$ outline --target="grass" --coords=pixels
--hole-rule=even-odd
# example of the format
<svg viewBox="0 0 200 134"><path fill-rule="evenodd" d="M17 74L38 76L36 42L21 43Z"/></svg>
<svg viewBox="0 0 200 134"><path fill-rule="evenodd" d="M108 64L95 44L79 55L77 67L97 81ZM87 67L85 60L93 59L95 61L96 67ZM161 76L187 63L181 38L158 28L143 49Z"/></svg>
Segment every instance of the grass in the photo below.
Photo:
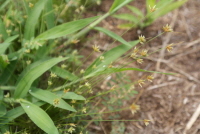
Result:
<svg viewBox="0 0 200 134"><path fill-rule="evenodd" d="M126 121L112 118L104 120L101 115L104 114L113 113L125 110L130 110L133 114L139 110L139 106L134 103L130 106L123 107L122 102L123 98L127 100L131 98L128 94L134 95L137 93L133 88L137 83L141 86L147 81L153 81L153 76L149 75L132 82L130 78L124 76L123 71L137 71L149 73L160 73L170 75L174 74L146 70L139 68L127 67L133 62L137 62L141 64L144 58L160 50L160 49L150 53L141 49L145 44L167 32L170 32L170 26L164 26L164 32L161 34L148 40L142 35L139 39L128 42L119 35L102 27L96 27L101 21L132 1L133 0L115 0L112 5L109 11L103 15L80 19L81 15L87 5L93 3L92 0L87 0L86 2L78 1L58 2L51 0L27 1L24 0L16 2L8 1L1 3L0 12L4 15L0 19L0 82L0 129L1 133L47 133L51 134L68 133L87 133L88 121ZM98 45L93 45L93 51L86 57L79 55L71 46L78 43L80 38L91 30L95 30L103 33L122 44L111 49L101 53ZM97 88L108 76L113 78L107 80L109 89L98 92ZM90 65L85 68L84 64L88 61L90 57L97 53L101 54ZM110 109L110 111L98 113L100 109L92 106L96 106L101 102L103 107ZM123 60L128 58L130 62L125 62L116 68L115 65L119 60ZM128 121L142 121L148 124L148 120L143 119L139 120L125 120ZM68 15L72 12L76 12L79 14L72 16ZM166 49L171 51L174 46L170 45ZM63 8L64 3L68 6ZM94 116L99 115L97 120ZM113 97L109 102L110 96ZM67 22L64 20L72 20Z"/></svg>

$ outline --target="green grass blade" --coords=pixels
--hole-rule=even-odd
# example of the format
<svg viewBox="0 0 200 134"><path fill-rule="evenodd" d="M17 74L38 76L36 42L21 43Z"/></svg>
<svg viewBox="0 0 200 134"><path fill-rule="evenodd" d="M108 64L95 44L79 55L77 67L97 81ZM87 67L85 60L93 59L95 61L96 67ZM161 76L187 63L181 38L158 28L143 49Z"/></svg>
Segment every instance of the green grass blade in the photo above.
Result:
<svg viewBox="0 0 200 134"><path fill-rule="evenodd" d="M106 70L99 72L94 73L92 76L96 76L104 74L108 74L120 72L125 71L131 70L143 72L156 73L158 73L168 75L175 75L175 73L166 73L154 71L150 71L138 68L107 68Z"/></svg>
<svg viewBox="0 0 200 134"><path fill-rule="evenodd" d="M186 0L180 0L182 1L169 2L163 6L158 9L152 17L154 20L155 20L160 17L168 13L173 10L178 8L184 4L184 3L188 1Z"/></svg>
<svg viewBox="0 0 200 134"><path fill-rule="evenodd" d="M12 41L16 39L18 36L19 35L15 35L15 36L10 37L5 40L3 44L2 42L0 45L0 55L5 53L6 49L8 48Z"/></svg>
<svg viewBox="0 0 200 134"><path fill-rule="evenodd" d="M144 14L137 8L133 6L127 5L126 7L134 13L141 18L145 17L144 16Z"/></svg>
<svg viewBox="0 0 200 134"><path fill-rule="evenodd" d="M80 78L75 75L69 72L68 71L56 66L52 68L51 71L60 77L64 79L66 79L72 81L79 79Z"/></svg>
<svg viewBox="0 0 200 134"><path fill-rule="evenodd" d="M24 37L26 40L30 40L33 36L34 38L35 32L35 28L37 23L39 19L39 17L41 13L44 8L47 1L48 0L39 0L34 6L30 13L29 12L28 18L26 22L24 31L25 31L24 33Z"/></svg>
<svg viewBox="0 0 200 134"><path fill-rule="evenodd" d="M95 27L94 29L104 33L116 40L123 44L128 45L126 46L131 46L131 44L126 41L120 36L116 34L115 33L101 27Z"/></svg>
<svg viewBox="0 0 200 134"><path fill-rule="evenodd" d="M6 33L6 28L0 16L0 33L2 36L4 40L6 40L8 36L7 31Z"/></svg>
<svg viewBox="0 0 200 134"><path fill-rule="evenodd" d="M0 77L0 85L5 85L8 81L11 77L12 79L11 75L12 76L15 69L16 68L17 60L13 60L15 61L10 61L10 65L9 63L1 74Z"/></svg>
<svg viewBox="0 0 200 134"><path fill-rule="evenodd" d="M5 115L7 111L5 106L4 105L0 103L0 117L4 116Z"/></svg>
<svg viewBox="0 0 200 134"><path fill-rule="evenodd" d="M137 27L137 24L131 23L123 23L125 24L121 24L117 25L117 28L122 29L126 29L127 30L132 28Z"/></svg>
<svg viewBox="0 0 200 134"><path fill-rule="evenodd" d="M46 6L45 10L47 15L45 15L46 22L47 26L47 29L50 29L54 27L55 25L55 16L53 11L54 11L53 7L53 3L52 0L48 0L46 4Z"/></svg>
<svg viewBox="0 0 200 134"><path fill-rule="evenodd" d="M25 112L21 106L20 106L18 107L17 107L7 112L6 115L5 115L2 117L0 117L0 126L4 125L15 119L25 113ZM45 104L45 102L37 102L33 104L36 104L34 105L41 106Z"/></svg>
<svg viewBox="0 0 200 134"><path fill-rule="evenodd" d="M11 43L9 43L3 42L5 43L1 43L0 46L0 55L5 53L6 49L8 48Z"/></svg>
<svg viewBox="0 0 200 134"><path fill-rule="evenodd" d="M44 40L53 39L64 36L71 34L72 34L85 27L92 22L98 18L98 16L93 17L74 21L62 24L53 28L52 28L49 30L41 34L37 37L36 36L36 40Z"/></svg>
<svg viewBox="0 0 200 134"><path fill-rule="evenodd" d="M63 91L59 91L55 93L58 95L56 96L59 96L65 99L79 100L86 100L83 96L79 95L77 95L77 94L73 92L69 92L65 93Z"/></svg>
<svg viewBox="0 0 200 134"><path fill-rule="evenodd" d="M132 45L120 45L104 53L102 56L104 56L104 60L105 58L104 62L101 62L98 57L86 70L84 75L87 77L90 77L89 74L96 72L102 71L106 69L107 67L107 65L112 64L110 63L114 61L121 56L126 52L132 48L132 47L136 46L139 42L138 40L131 42L128 43ZM96 64L97 68L95 70L92 68L94 64L95 66Z"/></svg>
<svg viewBox="0 0 200 134"><path fill-rule="evenodd" d="M115 0L110 9L109 10L110 13L113 13L125 5L134 0Z"/></svg>
<svg viewBox="0 0 200 134"><path fill-rule="evenodd" d="M56 127L51 119L47 113L42 109L36 105L30 102L23 100L22 99L20 103L26 113L33 122L40 128L44 131L49 134L59 134L59 133Z"/></svg>
<svg viewBox="0 0 200 134"><path fill-rule="evenodd" d="M41 62L39 60L39 64L37 64L29 65L31 66L27 68L29 69L25 69L24 72L19 81L17 84L16 89L14 95L15 98L20 98L26 96L26 95L34 80L38 78L40 76L46 71L48 70L55 65L60 62L67 59L68 58L52 58L52 59Z"/></svg>
<svg viewBox="0 0 200 134"><path fill-rule="evenodd" d="M6 6L10 3L11 0L8 0L4 1L4 2L0 7L0 11L4 10Z"/></svg>
<svg viewBox="0 0 200 134"><path fill-rule="evenodd" d="M75 112L77 111L73 108L63 100L61 99L60 98L60 97L49 91L35 88L34 88L30 90L29 89L29 93L33 96L37 98L50 104L60 108L71 111ZM59 104L55 105L54 105L54 101L55 99L59 99Z"/></svg>
<svg viewBox="0 0 200 134"><path fill-rule="evenodd" d="M0 86L0 99L1 101L4 97L4 91L2 90L2 86Z"/></svg>
<svg viewBox="0 0 200 134"><path fill-rule="evenodd" d="M112 16L119 19L120 19L129 21L137 24L139 22L139 18L138 18L133 15L125 13L121 14L116 14Z"/></svg>

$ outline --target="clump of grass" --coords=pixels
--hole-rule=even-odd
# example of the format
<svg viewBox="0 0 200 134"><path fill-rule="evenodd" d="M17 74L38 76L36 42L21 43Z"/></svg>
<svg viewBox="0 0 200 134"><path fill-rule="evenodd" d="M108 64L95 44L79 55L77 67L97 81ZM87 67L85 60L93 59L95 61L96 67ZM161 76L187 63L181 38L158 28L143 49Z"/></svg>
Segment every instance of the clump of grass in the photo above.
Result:
<svg viewBox="0 0 200 134"><path fill-rule="evenodd" d="M101 115L126 110L130 110L133 114L141 109L135 102L130 106L118 108L110 105L116 102L121 106L120 99L131 99L128 95L137 93L133 87L138 84L141 88L147 81L152 82L154 78L152 73L161 73L159 72L144 70L139 68L127 67L130 63L135 62L143 64L146 57L160 50L153 52L140 48L147 43L167 32L174 32L169 25L163 27L163 33L150 39L146 39L144 35L140 35L138 40L127 42L120 36L108 30L101 27L96 27L96 25L106 18L131 1L132 0L115 0L109 11L103 15L83 19L79 19L81 12L86 10L84 5L88 4L81 1L75 5L78 7L75 11L80 15L77 16L70 16L69 19L74 19L74 21L66 22L58 20L66 15L64 13L69 7L69 12L74 9L70 9L69 4L74 1L69 1L65 7L58 2L54 5L52 0L41 0L37 1L21 1L10 4L7 1L3 3L8 11L8 13L0 7L0 12L4 13L3 20L0 17L0 85L1 83L0 92L0 129L1 133L44 133L42 132L55 134L62 133L86 133L86 127L90 124L86 123L91 120L96 122L101 121L124 121L114 119L104 120ZM80 55L70 45L76 44L80 42L79 38L92 29L103 33L123 44L106 51L101 51L99 45L92 45L93 50L86 58ZM133 82L128 78L123 77L123 71L131 70L151 73ZM109 89L98 92L97 88L106 78L109 82ZM85 69L84 65L87 60L97 53L101 55ZM110 106L108 111L99 112L97 106L101 101L105 107ZM140 120L125 120L128 121L143 121L146 126L151 122L145 118ZM170 52L173 48L173 43L165 48ZM111 83L110 78L112 74L117 74ZM116 67L115 64L122 59L123 63ZM130 60L129 62L123 61L126 57ZM108 102L109 98L109 95L114 98ZM97 97L101 99L95 103ZM132 49L131 53L127 52ZM94 117L98 115L98 118Z"/></svg>

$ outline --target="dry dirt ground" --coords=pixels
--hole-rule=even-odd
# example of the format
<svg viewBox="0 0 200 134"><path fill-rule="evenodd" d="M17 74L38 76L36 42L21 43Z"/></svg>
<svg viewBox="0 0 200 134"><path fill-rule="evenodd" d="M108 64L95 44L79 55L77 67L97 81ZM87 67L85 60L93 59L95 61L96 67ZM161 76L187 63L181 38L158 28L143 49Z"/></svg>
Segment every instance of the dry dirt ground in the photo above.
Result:
<svg viewBox="0 0 200 134"><path fill-rule="evenodd" d="M147 44L146 48L151 52L156 50L159 48L165 48L167 44L183 42L173 47L175 48L173 50L170 54L166 51L161 51L146 58L142 65L134 64L134 67L164 72L172 72L178 74L174 76L169 75L155 74L155 79L153 83L147 84L142 88L136 86L136 90L139 91L139 95L137 95L127 102L129 105L137 99L137 103L141 108L138 114L132 115L130 111L120 112L121 116L121 119L148 119L152 121L148 127L144 126L143 122L125 122L125 134L200 134L200 119L199 115L200 107L200 0L188 0L188 2L180 8L158 19L156 22L142 30L137 29L133 29L127 32L123 37L128 41L133 40L138 38L138 32L140 32L147 37L154 37L160 33L163 25L169 24L172 26L175 32L162 35L150 43ZM125 31L117 29L116 26L122 22L116 18L109 17L101 23L101 26L115 32L120 35ZM92 43L94 44L101 40L101 44L100 45L102 49L108 44L113 43L112 38L99 34L95 36L97 42L93 41ZM111 0L104 0L101 6L96 9L92 9L103 13L109 10L109 8L113 1ZM112 123L103 122L101 126L97 127L98 129L95 133L103 133L110 134L110 129L109 125ZM144 2L140 0L136 0L130 4L140 8L145 13ZM140 78L143 74L132 72L131 75L133 79ZM118 12L127 12L127 8L123 8ZM94 130L96 127L90 127Z"/></svg>

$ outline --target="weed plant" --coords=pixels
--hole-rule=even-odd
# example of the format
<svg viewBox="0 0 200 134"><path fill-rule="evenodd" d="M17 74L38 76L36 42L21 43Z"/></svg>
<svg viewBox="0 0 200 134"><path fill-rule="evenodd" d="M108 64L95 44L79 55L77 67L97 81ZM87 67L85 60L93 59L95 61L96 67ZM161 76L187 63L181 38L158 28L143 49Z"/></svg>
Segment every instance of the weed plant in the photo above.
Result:
<svg viewBox="0 0 200 134"><path fill-rule="evenodd" d="M136 84L142 87L146 81L151 82L154 78L152 73L162 73L158 72L145 70L139 68L127 67L130 63L135 62L142 64L144 58L156 52L150 52L141 48L147 43L167 32L174 32L169 25L163 26L163 33L151 39L147 40L144 35L139 35L139 39L134 41L128 42L118 35L113 32L101 27L96 27L102 20L111 15L125 5L133 0L115 0L107 13L101 16L97 16L81 19L81 13L86 10L87 5L95 2L91 0L82 1L70 0L63 1L43 0L18 0L20 1L6 0L8 1L1 1L0 13L1 11L0 24L0 130L2 134L23 133L40 134L44 133L53 134L83 134L87 133L86 129L89 124L88 121L94 121L98 123L99 121L123 121L115 119L119 117L111 117L107 120L102 119L102 114L111 113L124 110L130 110L133 114L141 108L134 103L131 106L123 107L121 100L128 99L138 92L133 90ZM92 44L93 50L87 57L79 55L77 50L74 50L72 46L80 41L80 38L92 29L104 33L122 44L109 50L101 51L99 45ZM147 75L133 82L121 72L128 70L146 72ZM96 53L101 54L89 66L85 67L85 62ZM109 89L100 91L100 93L97 89L100 83L107 80ZM110 111L102 111L96 107L100 101ZM139 120L126 120L129 121L142 121L148 126L149 120L145 119ZM171 52L174 44L169 44L166 49ZM115 66L119 60L123 61L120 66ZM96 102L97 98L101 98L99 102ZM101 2L97 0L97 5ZM130 61L123 60L128 58ZM118 106L114 106L117 102ZM124 131L123 129L118 131Z"/></svg>

